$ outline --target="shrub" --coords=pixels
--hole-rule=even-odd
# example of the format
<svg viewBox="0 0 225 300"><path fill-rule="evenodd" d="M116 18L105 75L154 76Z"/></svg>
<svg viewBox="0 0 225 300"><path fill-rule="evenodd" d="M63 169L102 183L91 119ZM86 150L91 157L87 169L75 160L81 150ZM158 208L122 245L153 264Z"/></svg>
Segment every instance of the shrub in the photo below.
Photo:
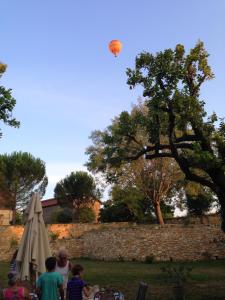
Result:
<svg viewBox="0 0 225 300"><path fill-rule="evenodd" d="M177 286L183 286L189 277L190 279L190 274L192 270L192 267L188 267L182 264L180 265L176 265L170 264L166 266L161 268L162 272L167 273L168 277L168 280L175 284Z"/></svg>
<svg viewBox="0 0 225 300"><path fill-rule="evenodd" d="M58 239L59 235L59 233L57 232L51 232L53 231L49 232L49 234L51 241L56 241Z"/></svg>
<svg viewBox="0 0 225 300"><path fill-rule="evenodd" d="M146 256L145 261L146 264L152 264L153 263L155 259L153 255L149 255L151 256Z"/></svg>
<svg viewBox="0 0 225 300"><path fill-rule="evenodd" d="M22 225L23 223L23 216L22 212L18 211L16 211L16 214L15 225Z"/></svg>
<svg viewBox="0 0 225 300"><path fill-rule="evenodd" d="M73 219L73 215L72 210L68 208L65 208L57 212L55 218L56 218L56 222L57 222L62 224L71 223Z"/></svg>
<svg viewBox="0 0 225 300"><path fill-rule="evenodd" d="M187 195L187 206L189 213L194 215L199 216L203 215L210 210L212 203L213 199L212 199L211 195L203 194L201 195L195 196Z"/></svg>
<svg viewBox="0 0 225 300"><path fill-rule="evenodd" d="M16 248L18 245L18 241L15 237L11 237L13 238L10 240L10 248Z"/></svg>
<svg viewBox="0 0 225 300"><path fill-rule="evenodd" d="M90 208L86 207L82 208L80 208L76 214L75 212L75 221L81 223L93 223L95 220L95 215L94 211Z"/></svg>
<svg viewBox="0 0 225 300"><path fill-rule="evenodd" d="M120 254L119 253L118 260L118 261L123 262L125 261L123 256Z"/></svg>

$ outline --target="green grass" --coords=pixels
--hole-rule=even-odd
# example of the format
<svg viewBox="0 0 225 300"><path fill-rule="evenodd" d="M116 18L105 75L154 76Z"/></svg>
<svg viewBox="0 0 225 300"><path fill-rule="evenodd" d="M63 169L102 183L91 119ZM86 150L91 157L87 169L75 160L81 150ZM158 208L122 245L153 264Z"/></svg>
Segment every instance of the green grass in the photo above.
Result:
<svg viewBox="0 0 225 300"><path fill-rule="evenodd" d="M98 284L102 287L112 286L120 290L124 293L126 300L135 299L139 282L144 281L149 284L147 299L158 300L164 299L166 300L173 299L172 292L172 286L171 282L169 283L167 274L161 272L161 267L166 265L163 263L146 264L137 262L107 262L93 261L85 259L81 260L76 260L73 262L82 264L85 269L85 280L92 285ZM185 263L185 265L194 267L190 279L187 283L186 289L187 293L186 300L220 300L225 299L225 261L211 261L209 262L205 262ZM0 263L0 282L6 285L6 276L8 269L8 264L4 263ZM178 265L177 263L173 263L174 265Z"/></svg>

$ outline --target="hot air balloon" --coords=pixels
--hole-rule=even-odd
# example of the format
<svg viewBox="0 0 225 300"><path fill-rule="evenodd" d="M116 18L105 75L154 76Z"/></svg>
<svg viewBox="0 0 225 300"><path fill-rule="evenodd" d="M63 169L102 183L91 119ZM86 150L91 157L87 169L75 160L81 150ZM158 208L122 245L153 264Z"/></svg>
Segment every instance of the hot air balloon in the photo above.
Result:
<svg viewBox="0 0 225 300"><path fill-rule="evenodd" d="M109 49L115 56L116 58L117 56L121 50L122 48L122 43L118 40L112 40L109 44Z"/></svg>

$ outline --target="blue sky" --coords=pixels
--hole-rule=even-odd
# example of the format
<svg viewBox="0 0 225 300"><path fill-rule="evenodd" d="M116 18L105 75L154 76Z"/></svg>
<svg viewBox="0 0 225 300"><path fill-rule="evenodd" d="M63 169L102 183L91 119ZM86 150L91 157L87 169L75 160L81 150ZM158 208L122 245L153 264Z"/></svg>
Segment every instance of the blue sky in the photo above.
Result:
<svg viewBox="0 0 225 300"><path fill-rule="evenodd" d="M1 81L2 84L13 89L13 95L18 100L14 114L21 123L20 130L3 127L3 137L0 141L0 153L16 151L27 151L45 161L49 180L49 184L45 198L52 197L55 183L73 170L81 170L87 159L84 153L90 142L88 138L92 130L105 128L113 117L122 111L129 109L141 93L139 89L131 92L126 84L126 68L134 66L135 56L143 50L154 52L175 46L178 42L184 44L187 49L195 45L198 39L203 40L208 51L211 55L209 60L216 77L204 87L202 94L208 112L216 111L221 117L225 117L225 1L221 0L210 1L200 0L169 0L148 1L116 0L112 1L100 0L40 0L36 1L26 0L1 0L0 5L0 60L8 65L8 69ZM123 51L117 59L108 52L108 42L113 39L120 39L123 44Z"/></svg>

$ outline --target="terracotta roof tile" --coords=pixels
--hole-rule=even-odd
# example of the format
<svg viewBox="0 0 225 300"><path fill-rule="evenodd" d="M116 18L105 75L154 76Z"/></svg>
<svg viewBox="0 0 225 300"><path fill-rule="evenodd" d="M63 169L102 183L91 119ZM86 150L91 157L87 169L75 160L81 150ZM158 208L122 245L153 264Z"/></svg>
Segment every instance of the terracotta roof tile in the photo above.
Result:
<svg viewBox="0 0 225 300"><path fill-rule="evenodd" d="M42 207L44 207L57 206L58 204L58 200L54 198L49 199L43 200L40 202L42 203Z"/></svg>

